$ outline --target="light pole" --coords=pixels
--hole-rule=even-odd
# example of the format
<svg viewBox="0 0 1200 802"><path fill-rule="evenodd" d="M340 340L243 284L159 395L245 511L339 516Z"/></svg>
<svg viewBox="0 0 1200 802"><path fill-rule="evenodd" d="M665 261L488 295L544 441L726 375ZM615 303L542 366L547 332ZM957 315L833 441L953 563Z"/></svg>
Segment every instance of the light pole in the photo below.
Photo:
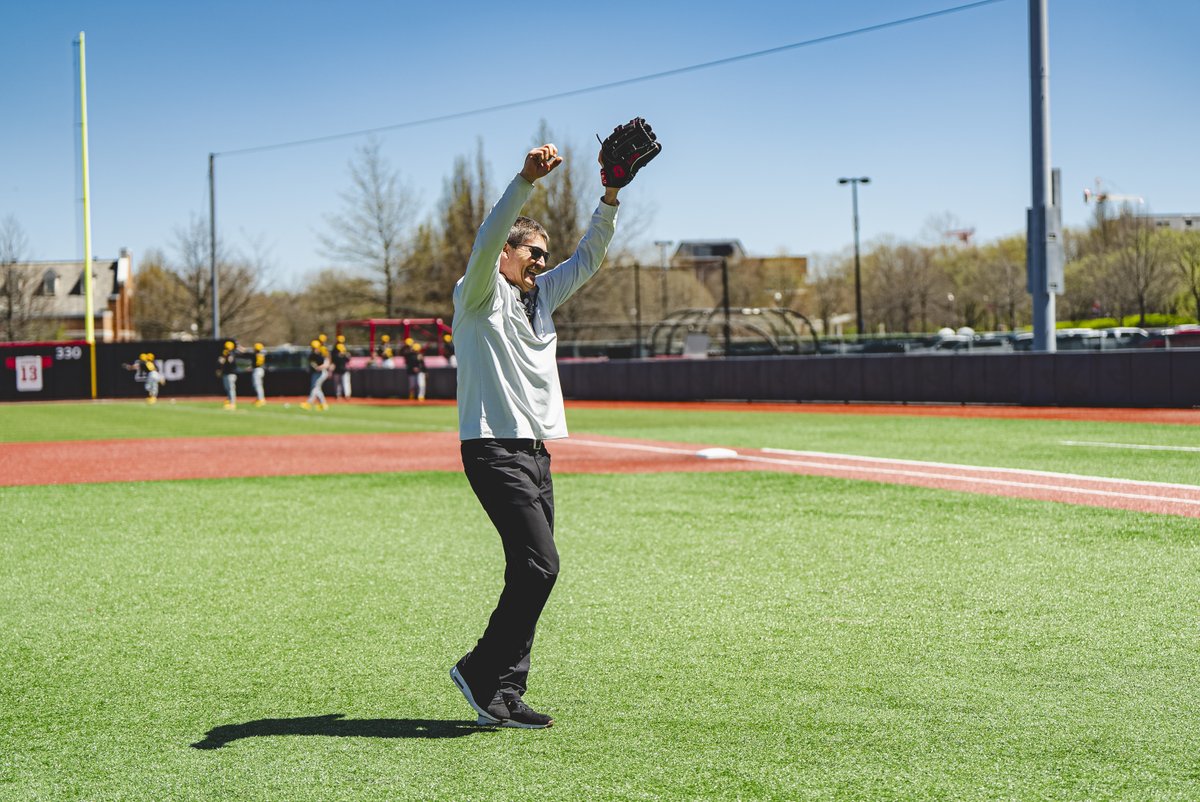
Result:
<svg viewBox="0 0 1200 802"><path fill-rule="evenodd" d="M859 222L857 196L857 185L870 183L869 177L860 177L846 178L838 178L838 184L850 184L852 188L853 222L855 265L855 298L858 338L864 334L864 323L862 307L859 232Z"/></svg>
<svg viewBox="0 0 1200 802"><path fill-rule="evenodd" d="M668 280L667 280L669 267L668 263L667 250L673 241L659 240L653 243L660 248L661 284L661 305L662 309L660 319L666 319L667 316Z"/></svg>
<svg viewBox="0 0 1200 802"><path fill-rule="evenodd" d="M634 357L639 359L643 357L642 342L642 329L641 308L640 285L640 261L634 263L635 317L636 347L635 345Z"/></svg>

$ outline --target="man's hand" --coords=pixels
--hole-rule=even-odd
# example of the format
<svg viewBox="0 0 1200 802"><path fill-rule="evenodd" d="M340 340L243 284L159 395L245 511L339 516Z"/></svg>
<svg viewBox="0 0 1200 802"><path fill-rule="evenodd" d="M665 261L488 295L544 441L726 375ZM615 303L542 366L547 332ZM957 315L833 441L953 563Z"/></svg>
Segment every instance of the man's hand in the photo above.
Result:
<svg viewBox="0 0 1200 802"><path fill-rule="evenodd" d="M619 206L619 202L618 195L621 187L605 186L602 201L606 204L612 206ZM603 150L598 156L597 160L603 170L604 165Z"/></svg>
<svg viewBox="0 0 1200 802"><path fill-rule="evenodd" d="M537 180L546 176L564 161L559 155L557 147L552 144L547 144L533 149L526 155L524 165L520 173L521 177L532 184Z"/></svg>

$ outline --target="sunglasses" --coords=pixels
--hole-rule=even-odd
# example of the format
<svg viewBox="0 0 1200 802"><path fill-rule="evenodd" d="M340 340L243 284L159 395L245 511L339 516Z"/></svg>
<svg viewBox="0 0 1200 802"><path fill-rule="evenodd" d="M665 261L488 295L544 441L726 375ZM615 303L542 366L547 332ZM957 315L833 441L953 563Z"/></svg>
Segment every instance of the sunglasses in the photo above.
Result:
<svg viewBox="0 0 1200 802"><path fill-rule="evenodd" d="M547 264L549 263L549 252L539 247L523 243L518 243L508 242L513 247L521 247L525 248L529 251L531 259L535 261L542 260Z"/></svg>

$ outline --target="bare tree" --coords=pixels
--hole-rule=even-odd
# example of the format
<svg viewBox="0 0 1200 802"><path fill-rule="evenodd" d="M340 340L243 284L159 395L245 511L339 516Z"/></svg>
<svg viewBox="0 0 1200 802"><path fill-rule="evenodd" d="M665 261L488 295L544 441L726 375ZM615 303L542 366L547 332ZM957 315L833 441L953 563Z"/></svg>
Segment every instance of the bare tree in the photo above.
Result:
<svg viewBox="0 0 1200 802"><path fill-rule="evenodd" d="M255 304L261 293L261 277L265 271L261 256L247 258L228 249L222 241L218 240L216 249L221 330L235 336L244 336L244 332L255 328L262 323L262 309ZM211 274L209 228L206 219L193 217L189 225L176 230L175 249L180 260L171 269L183 286L187 305L186 324L201 336L212 336L211 305Z"/></svg>
<svg viewBox="0 0 1200 802"><path fill-rule="evenodd" d="M40 273L21 264L28 258L28 241L24 231L16 217L10 214L0 221L0 320L3 324L4 339L11 341L38 339L49 334L50 326L43 317L49 306L47 298L38 293L41 280Z"/></svg>
<svg viewBox="0 0 1200 802"><path fill-rule="evenodd" d="M138 265L133 300L133 315L140 337L152 340L166 339L180 332L188 332L193 319L192 307L185 284L175 272L168 266L165 254L159 250L150 250L143 256Z"/></svg>
<svg viewBox="0 0 1200 802"><path fill-rule="evenodd" d="M871 250L862 262L866 273L864 295L870 297L871 319L882 320L889 330L903 332L918 330L929 331L931 315L942 306L940 300L945 298L948 284L945 274L940 270L929 248L902 243L884 242Z"/></svg>
<svg viewBox="0 0 1200 802"><path fill-rule="evenodd" d="M999 329L1002 325L1011 331L1016 329L1019 321L1026 319L1030 308L1030 300L1026 290L1025 259L1025 238L1019 235L1009 237L990 244L981 249L982 268L974 291L980 294L984 306L991 318L990 328Z"/></svg>
<svg viewBox="0 0 1200 802"><path fill-rule="evenodd" d="M292 305L288 317L294 321L294 330L289 332L289 341L307 343L317 332L331 332L341 320L359 319L379 316L382 311L374 283L371 278L336 269L325 269L311 277L302 291L291 299Z"/></svg>
<svg viewBox="0 0 1200 802"><path fill-rule="evenodd" d="M398 289L403 280L406 232L415 212L415 199L410 189L402 183L400 175L381 154L381 142L373 139L357 150L357 158L350 163L351 188L340 194L344 211L328 218L331 233L321 238L323 249L330 258L376 273L382 284L381 300L385 316L392 317L396 310Z"/></svg>
<svg viewBox="0 0 1200 802"><path fill-rule="evenodd" d="M0 318L3 322L5 339L11 341L32 339L35 333L40 333L39 318L45 306L44 298L35 293L41 278L36 272L20 265L27 258L28 242L24 231L16 217L10 214L0 221Z"/></svg>
<svg viewBox="0 0 1200 802"><path fill-rule="evenodd" d="M174 248L177 258L171 261L162 251L148 251L139 268L134 299L134 318L143 337L154 339L184 334L205 337L212 335L211 302L211 275L209 230L206 219L193 217L189 224L176 229ZM218 239L216 257L220 298L221 329L232 336L245 337L267 325L271 311L263 305L262 276L266 273L265 257L260 253L248 258L232 252Z"/></svg>
<svg viewBox="0 0 1200 802"><path fill-rule="evenodd" d="M846 314L853 309L853 256L846 251L829 257L817 257L811 260L807 284L808 289L802 311L812 319L820 320L822 331L828 334L834 330L833 318L841 314Z"/></svg>
<svg viewBox="0 0 1200 802"><path fill-rule="evenodd" d="M954 326L963 325L976 329L1014 329L1026 316L1021 313L1027 298L1025 284L1025 245L1023 236L1014 236L982 245L970 244L943 246L938 249L937 260L947 283L947 292L954 294L953 300L948 299L947 310Z"/></svg>

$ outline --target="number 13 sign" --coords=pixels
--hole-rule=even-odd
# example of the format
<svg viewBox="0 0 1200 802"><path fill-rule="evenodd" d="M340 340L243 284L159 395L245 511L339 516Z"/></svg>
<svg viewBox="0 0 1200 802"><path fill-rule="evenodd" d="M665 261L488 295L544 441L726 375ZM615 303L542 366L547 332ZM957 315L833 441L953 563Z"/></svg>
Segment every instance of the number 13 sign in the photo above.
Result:
<svg viewBox="0 0 1200 802"><path fill-rule="evenodd" d="M40 392L43 388L42 356L34 356L19 356L15 358L16 380L18 392Z"/></svg>

